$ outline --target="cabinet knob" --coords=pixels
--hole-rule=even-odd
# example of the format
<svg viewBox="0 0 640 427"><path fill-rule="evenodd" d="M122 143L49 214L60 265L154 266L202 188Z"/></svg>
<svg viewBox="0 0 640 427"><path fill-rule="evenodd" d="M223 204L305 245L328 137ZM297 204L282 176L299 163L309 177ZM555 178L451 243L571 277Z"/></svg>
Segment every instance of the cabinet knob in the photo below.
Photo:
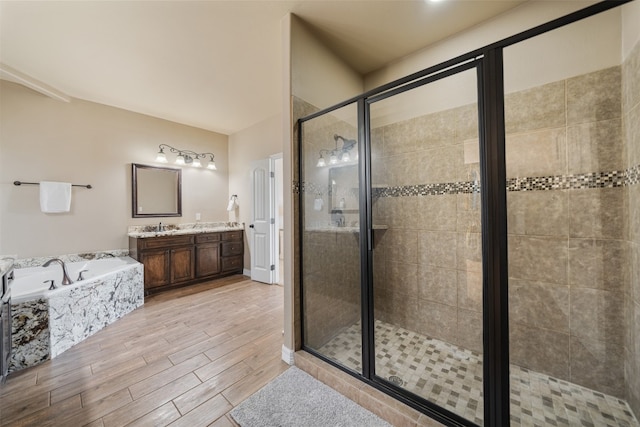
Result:
<svg viewBox="0 0 640 427"><path fill-rule="evenodd" d="M254 228L254 224L250 224L249 226L250 228Z"/></svg>

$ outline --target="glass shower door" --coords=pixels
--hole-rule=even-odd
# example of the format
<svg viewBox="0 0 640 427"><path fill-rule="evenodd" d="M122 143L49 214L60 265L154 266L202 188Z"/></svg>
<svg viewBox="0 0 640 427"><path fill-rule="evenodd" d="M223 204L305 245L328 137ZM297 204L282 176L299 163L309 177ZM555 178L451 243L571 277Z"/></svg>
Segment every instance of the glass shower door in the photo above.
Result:
<svg viewBox="0 0 640 427"><path fill-rule="evenodd" d="M359 225L359 191L357 125L357 104L351 104L314 118L302 123L301 214L302 264L303 341L306 349L321 355L350 370L362 373L361 295Z"/></svg>
<svg viewBox="0 0 640 427"><path fill-rule="evenodd" d="M434 78L427 84L370 99L371 157L373 244L373 287L375 375L377 380L445 409L454 415L477 424L483 424L483 317L482 254L477 73L475 67L465 66L461 71L442 78Z"/></svg>

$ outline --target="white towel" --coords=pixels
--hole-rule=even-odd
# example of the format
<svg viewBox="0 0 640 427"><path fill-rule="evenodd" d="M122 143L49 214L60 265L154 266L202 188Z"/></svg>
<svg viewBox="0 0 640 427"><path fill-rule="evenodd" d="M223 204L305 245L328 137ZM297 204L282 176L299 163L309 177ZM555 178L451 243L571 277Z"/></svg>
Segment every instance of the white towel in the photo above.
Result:
<svg viewBox="0 0 640 427"><path fill-rule="evenodd" d="M40 203L41 211L45 213L53 213L68 212L70 211L71 197L71 183L55 182L40 182Z"/></svg>
<svg viewBox="0 0 640 427"><path fill-rule="evenodd" d="M227 207L227 211L232 211L238 206L236 202L236 196L231 196Z"/></svg>

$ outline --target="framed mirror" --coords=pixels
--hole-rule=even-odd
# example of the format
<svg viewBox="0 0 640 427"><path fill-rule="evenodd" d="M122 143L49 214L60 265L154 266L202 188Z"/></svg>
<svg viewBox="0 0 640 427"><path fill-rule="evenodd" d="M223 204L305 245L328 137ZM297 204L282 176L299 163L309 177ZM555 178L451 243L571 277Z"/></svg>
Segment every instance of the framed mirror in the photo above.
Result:
<svg viewBox="0 0 640 427"><path fill-rule="evenodd" d="M136 218L149 217L175 217L182 216L181 201L181 169L143 165L134 163L132 166L132 217Z"/></svg>
<svg viewBox="0 0 640 427"><path fill-rule="evenodd" d="M343 213L358 213L359 205L359 186L358 169L357 165L349 165L347 166L332 167L329 171L329 213L339 209Z"/></svg>

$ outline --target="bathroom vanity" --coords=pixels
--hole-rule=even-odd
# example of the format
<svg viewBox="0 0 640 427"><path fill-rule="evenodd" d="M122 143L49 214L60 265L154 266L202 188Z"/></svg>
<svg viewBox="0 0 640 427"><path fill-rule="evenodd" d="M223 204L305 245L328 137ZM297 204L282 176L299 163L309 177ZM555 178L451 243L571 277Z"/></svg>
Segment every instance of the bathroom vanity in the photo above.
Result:
<svg viewBox="0 0 640 427"><path fill-rule="evenodd" d="M167 233L129 233L129 246L130 256L144 265L144 283L145 295L162 291L167 289L243 272L243 260L244 254L243 233L242 229L236 229L221 231L213 231L205 229L195 229L191 230L177 230L175 234Z"/></svg>

